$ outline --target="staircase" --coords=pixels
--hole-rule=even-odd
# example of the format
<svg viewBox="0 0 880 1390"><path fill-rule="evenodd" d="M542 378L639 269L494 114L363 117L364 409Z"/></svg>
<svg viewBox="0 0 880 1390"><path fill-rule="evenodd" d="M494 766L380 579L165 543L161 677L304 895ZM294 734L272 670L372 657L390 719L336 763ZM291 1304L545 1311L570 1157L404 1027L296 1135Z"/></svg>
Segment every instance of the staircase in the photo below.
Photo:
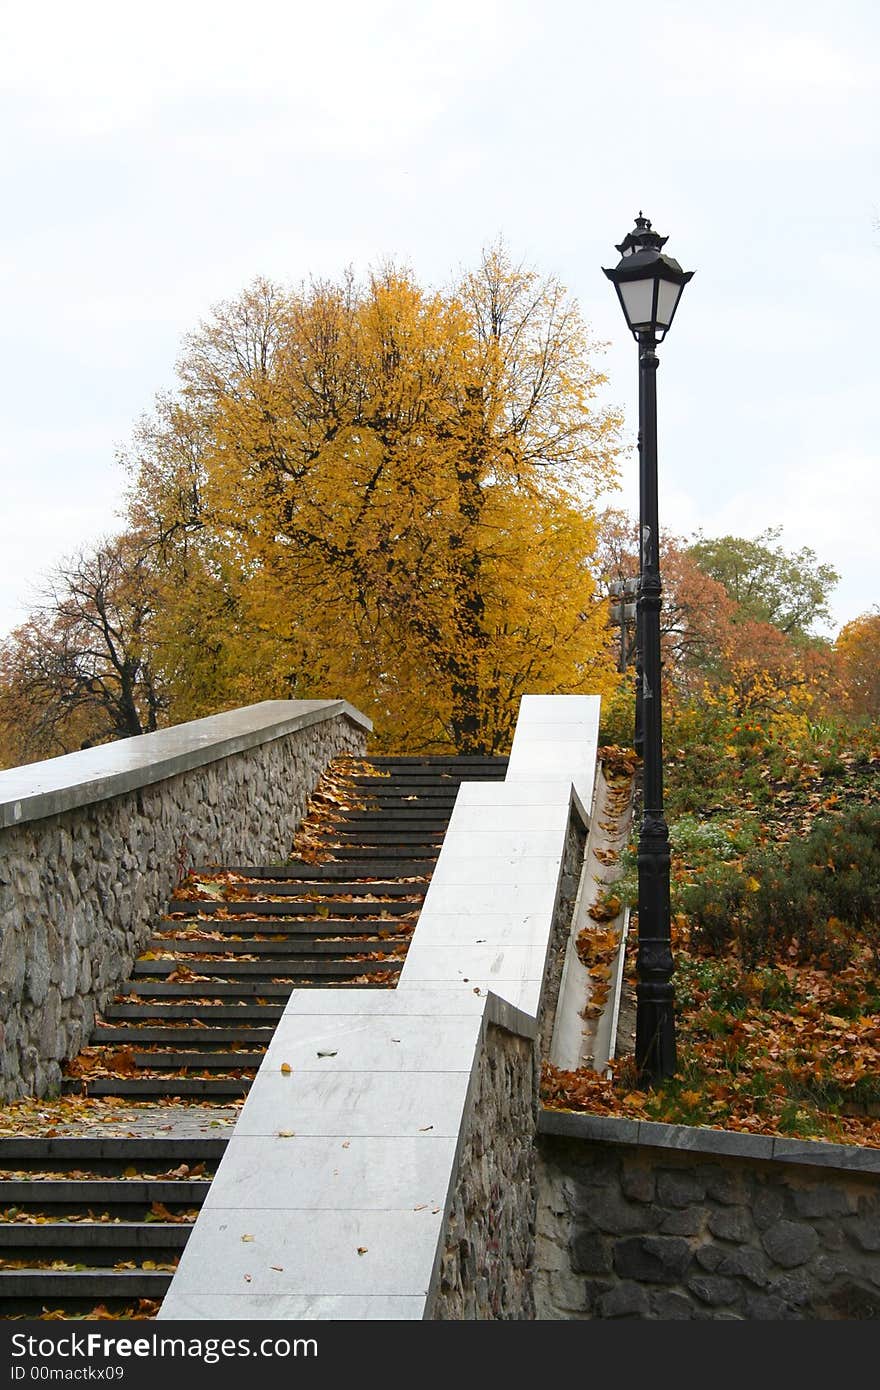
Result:
<svg viewBox="0 0 880 1390"><path fill-rule="evenodd" d="M68 1064L63 1093L166 1108L159 1118L173 1120L183 1106L228 1106L243 1101L293 988L394 988L406 954L461 780L504 779L507 758L376 757L336 760L318 786L293 850L301 857L269 867L213 866L191 872L179 886L123 991L105 1008L86 1049ZM0 1317L154 1317L225 1145L225 1138L159 1137L153 1134L138 1138L0 1138Z"/></svg>

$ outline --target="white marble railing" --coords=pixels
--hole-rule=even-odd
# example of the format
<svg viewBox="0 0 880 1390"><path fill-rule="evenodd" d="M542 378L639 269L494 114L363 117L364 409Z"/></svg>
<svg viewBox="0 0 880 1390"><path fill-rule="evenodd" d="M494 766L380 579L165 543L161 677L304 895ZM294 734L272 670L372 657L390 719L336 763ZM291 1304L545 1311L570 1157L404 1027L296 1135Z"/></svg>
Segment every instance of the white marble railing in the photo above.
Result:
<svg viewBox="0 0 880 1390"><path fill-rule="evenodd" d="M0 1093L5 1098L51 1092L60 1085L62 1060L75 1054L88 1038L96 1012L125 980L184 868L212 862L266 863L287 857L309 797L328 762L342 753L363 753L370 721L343 700L270 701L0 773Z"/></svg>
<svg viewBox="0 0 880 1390"><path fill-rule="evenodd" d="M388 991L302 990L294 992L252 1087L159 1314L161 1319L393 1319L456 1316L492 1317L500 1299L508 1317L516 1300L529 1298L527 1283L508 1267L517 1250L527 1249L534 1193L523 1150L531 1144L536 1100L533 1040L537 1034L548 963L573 825L583 828L592 799L598 729L598 697L524 697L505 782L462 784L398 986ZM494 1254L451 1252L451 1233L473 1204L484 1204L479 1225ZM505 1105L491 1105L491 1090L505 1086ZM505 1116L527 1114L515 1135ZM518 1209L511 1208L511 1185L517 1186Z"/></svg>

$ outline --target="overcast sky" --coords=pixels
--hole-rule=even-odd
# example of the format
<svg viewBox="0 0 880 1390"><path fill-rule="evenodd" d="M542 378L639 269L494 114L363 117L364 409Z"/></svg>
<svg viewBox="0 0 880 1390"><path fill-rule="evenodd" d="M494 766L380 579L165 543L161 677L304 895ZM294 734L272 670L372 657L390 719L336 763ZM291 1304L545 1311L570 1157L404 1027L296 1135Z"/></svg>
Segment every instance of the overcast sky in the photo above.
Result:
<svg viewBox="0 0 880 1390"><path fill-rule="evenodd" d="M840 571L831 632L877 603L877 524L880 519L880 160L880 11L873 1L630 0L621 5L582 0L248 0L152 0L148 7L93 0L0 0L3 224L0 233L0 466L3 483L0 635L23 618L41 576L62 557L116 529L125 477L115 456L158 391L172 386L181 337L259 274L288 284L397 257L425 283L444 285L501 235L514 256L563 279L606 349L607 401L624 407L630 440L636 428L636 351L601 267L617 263L614 248L642 208L683 266L696 271L660 356L660 524L677 533L754 535L776 524L788 549L808 545ZM631 455L617 505L637 507L637 467Z"/></svg>

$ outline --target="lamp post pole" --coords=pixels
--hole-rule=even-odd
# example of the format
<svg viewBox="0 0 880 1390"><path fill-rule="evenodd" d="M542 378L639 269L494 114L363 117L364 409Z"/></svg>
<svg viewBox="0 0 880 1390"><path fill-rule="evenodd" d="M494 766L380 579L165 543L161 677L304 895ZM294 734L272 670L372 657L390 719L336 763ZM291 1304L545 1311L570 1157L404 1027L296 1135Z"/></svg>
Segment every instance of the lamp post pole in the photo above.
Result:
<svg viewBox="0 0 880 1390"><path fill-rule="evenodd" d="M655 333L649 329L638 334L639 362L640 567L637 606L637 627L641 652L641 685L638 704L641 715L643 774L642 818L638 847L638 920L636 1060L640 1075L652 1083L676 1073L676 1054L670 902L670 851L663 797L660 617L662 594L659 555L656 376L658 365Z"/></svg>
<svg viewBox="0 0 880 1390"><path fill-rule="evenodd" d="M628 326L639 347L639 441L640 549L639 582L636 610L637 658L636 742L643 766L642 815L638 845L638 924L636 1061L641 1080L653 1085L676 1073L676 1053L670 899L670 853L663 799L660 621L662 594L659 552L656 378L658 363L656 348L670 328L684 287L694 273L683 271L678 262L662 252L667 239L652 231L651 222L640 213L633 229L616 248L622 255L617 267L603 271L615 286Z"/></svg>

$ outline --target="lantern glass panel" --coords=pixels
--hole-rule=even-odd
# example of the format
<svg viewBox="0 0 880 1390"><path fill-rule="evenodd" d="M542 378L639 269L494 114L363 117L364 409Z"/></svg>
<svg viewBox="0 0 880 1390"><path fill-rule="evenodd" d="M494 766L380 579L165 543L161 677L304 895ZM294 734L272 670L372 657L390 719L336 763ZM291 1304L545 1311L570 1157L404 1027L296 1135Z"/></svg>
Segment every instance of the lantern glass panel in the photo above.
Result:
<svg viewBox="0 0 880 1390"><path fill-rule="evenodd" d="M618 285L627 319L632 329L649 328L653 323L654 277L648 279L624 281Z"/></svg>
<svg viewBox="0 0 880 1390"><path fill-rule="evenodd" d="M665 280L661 280L658 287L657 322L659 327L668 327L672 320L678 300L684 285Z"/></svg>

